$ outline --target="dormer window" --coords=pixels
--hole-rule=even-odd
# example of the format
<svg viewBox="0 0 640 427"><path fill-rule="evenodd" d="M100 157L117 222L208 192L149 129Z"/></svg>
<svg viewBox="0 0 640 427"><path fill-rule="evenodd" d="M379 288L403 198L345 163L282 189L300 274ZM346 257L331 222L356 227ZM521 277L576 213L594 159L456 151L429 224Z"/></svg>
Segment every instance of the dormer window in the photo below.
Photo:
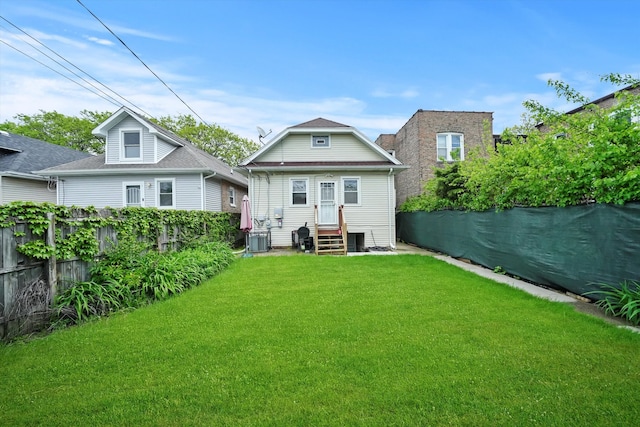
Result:
<svg viewBox="0 0 640 427"><path fill-rule="evenodd" d="M122 136L122 152L124 160L140 160L142 156L141 155L141 130L123 130L121 134Z"/></svg>
<svg viewBox="0 0 640 427"><path fill-rule="evenodd" d="M312 136L312 147L317 148L329 148L330 146L330 139L328 135L323 135L325 136Z"/></svg>

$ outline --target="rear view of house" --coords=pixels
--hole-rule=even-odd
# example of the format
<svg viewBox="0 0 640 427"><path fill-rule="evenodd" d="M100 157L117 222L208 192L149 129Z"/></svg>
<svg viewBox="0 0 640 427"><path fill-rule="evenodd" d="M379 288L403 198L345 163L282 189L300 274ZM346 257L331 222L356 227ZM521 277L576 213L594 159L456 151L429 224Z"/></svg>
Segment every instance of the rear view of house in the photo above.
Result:
<svg viewBox="0 0 640 427"><path fill-rule="evenodd" d="M93 206L98 208L135 206L168 209L220 211L240 212L242 196L246 194L247 180L243 175L233 172L232 167L197 147L124 106L94 130L94 134L105 138L105 154L39 171L42 175L56 177L58 182L57 202L62 205Z"/></svg>
<svg viewBox="0 0 640 427"><path fill-rule="evenodd" d="M283 247L292 245L296 230L307 225L311 239L307 245L315 247L316 253L344 253L348 251L361 251L370 246L395 247L395 195L394 176L407 168L355 128L322 118L318 118L286 129L277 135L259 150L240 164L239 169L249 178L249 194L254 222L254 232L268 233L272 247Z"/></svg>

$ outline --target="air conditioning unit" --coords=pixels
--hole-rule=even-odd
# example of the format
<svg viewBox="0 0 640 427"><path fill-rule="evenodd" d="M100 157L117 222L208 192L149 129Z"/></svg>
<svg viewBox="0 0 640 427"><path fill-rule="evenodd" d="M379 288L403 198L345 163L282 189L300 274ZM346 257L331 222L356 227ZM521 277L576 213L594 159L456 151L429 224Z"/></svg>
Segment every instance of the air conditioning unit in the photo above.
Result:
<svg viewBox="0 0 640 427"><path fill-rule="evenodd" d="M268 233L249 233L249 251L253 253L258 252L266 252L269 248Z"/></svg>

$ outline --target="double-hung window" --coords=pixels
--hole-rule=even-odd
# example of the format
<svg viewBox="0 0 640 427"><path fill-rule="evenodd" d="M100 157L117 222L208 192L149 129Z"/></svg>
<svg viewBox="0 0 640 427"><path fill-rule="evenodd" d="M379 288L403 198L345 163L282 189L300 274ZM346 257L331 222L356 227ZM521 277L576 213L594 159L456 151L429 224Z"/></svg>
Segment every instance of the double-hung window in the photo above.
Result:
<svg viewBox="0 0 640 427"><path fill-rule="evenodd" d="M342 180L343 200L343 204L348 205L358 205L361 203L360 184L360 177L343 177Z"/></svg>
<svg viewBox="0 0 640 427"><path fill-rule="evenodd" d="M141 130L123 130L121 134L122 136L122 156L124 160L138 160L142 158L141 151Z"/></svg>
<svg viewBox="0 0 640 427"><path fill-rule="evenodd" d="M309 187L308 182L308 178L297 178L290 180L290 185L291 195L290 202L292 206L308 206L309 197L308 190Z"/></svg>
<svg viewBox="0 0 640 427"><path fill-rule="evenodd" d="M157 206L160 208L175 208L175 179L171 178L171 179L156 179L157 197Z"/></svg>
<svg viewBox="0 0 640 427"><path fill-rule="evenodd" d="M229 202L230 206L235 207L236 205L236 191L234 187L229 187L228 191L229 197Z"/></svg>
<svg viewBox="0 0 640 427"><path fill-rule="evenodd" d="M437 133L437 161L451 161L464 160L464 138L462 133Z"/></svg>

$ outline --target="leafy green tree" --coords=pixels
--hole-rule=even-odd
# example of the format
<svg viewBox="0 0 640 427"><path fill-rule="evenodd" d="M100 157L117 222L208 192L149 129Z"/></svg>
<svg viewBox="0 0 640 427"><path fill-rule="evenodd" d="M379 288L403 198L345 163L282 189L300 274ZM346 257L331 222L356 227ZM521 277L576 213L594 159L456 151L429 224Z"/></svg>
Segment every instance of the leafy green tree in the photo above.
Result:
<svg viewBox="0 0 640 427"><path fill-rule="evenodd" d="M209 125L199 122L191 115L178 115L177 117L165 116L159 118L156 122L161 126L188 140L199 148L221 159L231 166L235 166L243 159L256 151L259 147L254 141L241 137L217 125Z"/></svg>
<svg viewBox="0 0 640 427"><path fill-rule="evenodd" d="M111 112L97 112L85 110L80 112L80 117L67 116L56 111L46 112L41 109L39 114L32 115L20 114L14 116L15 122L6 121L0 125L0 129L13 133L45 141L51 143L95 154L102 153L104 149L104 141L91 133L95 127L110 116Z"/></svg>
<svg viewBox="0 0 640 427"><path fill-rule="evenodd" d="M615 74L602 77L603 81L618 85L625 84L631 89L616 92L614 105L609 107L595 105L564 82L548 81L561 98L584 105L582 111L574 114L564 114L533 101L525 101L526 112L522 124L505 130L501 139L509 143L499 145L497 151L487 147L471 153L465 162L460 162L459 171L447 171L447 181L442 181L444 175L438 175L434 183L427 183L424 194L408 201L401 209L407 211L449 208L474 210L505 209L517 206L564 206L588 203L612 203L623 204L630 201L640 201L640 93L640 80Z"/></svg>

